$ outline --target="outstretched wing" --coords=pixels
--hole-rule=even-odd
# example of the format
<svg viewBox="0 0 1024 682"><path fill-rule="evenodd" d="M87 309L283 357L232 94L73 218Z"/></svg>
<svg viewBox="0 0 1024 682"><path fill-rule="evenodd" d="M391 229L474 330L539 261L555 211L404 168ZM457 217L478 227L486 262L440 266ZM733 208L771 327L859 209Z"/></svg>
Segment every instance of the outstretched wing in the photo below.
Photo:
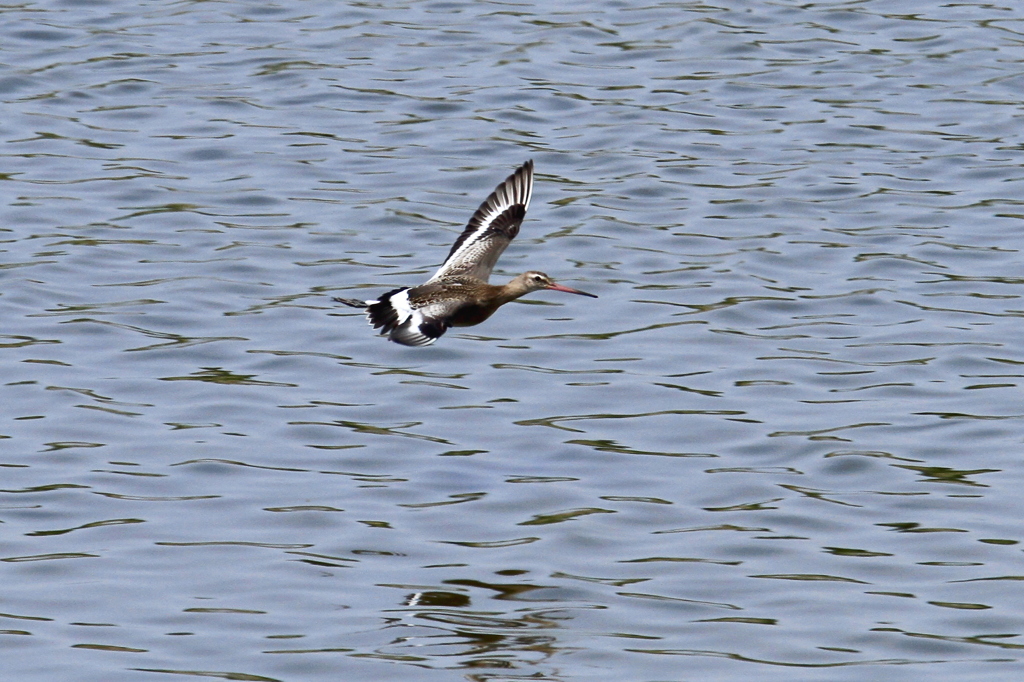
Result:
<svg viewBox="0 0 1024 682"><path fill-rule="evenodd" d="M456 275L472 277L487 281L499 257L518 232L527 210L532 193L534 161L529 160L517 169L497 187L475 212L462 233L455 242L444 263L428 282L433 282Z"/></svg>

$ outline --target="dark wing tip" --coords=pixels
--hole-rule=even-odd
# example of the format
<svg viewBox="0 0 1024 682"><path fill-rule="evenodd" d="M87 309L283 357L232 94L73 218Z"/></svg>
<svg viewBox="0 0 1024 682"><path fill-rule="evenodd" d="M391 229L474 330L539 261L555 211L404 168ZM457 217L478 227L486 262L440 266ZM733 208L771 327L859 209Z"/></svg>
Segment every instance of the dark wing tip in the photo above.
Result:
<svg viewBox="0 0 1024 682"><path fill-rule="evenodd" d="M532 195L533 173L534 164L531 158L514 170L506 179L502 181L480 205L471 217L466 227L456 240L445 259L446 263L463 245L468 240L478 235L485 225L492 229L496 228L512 240L518 233L519 224L524 218Z"/></svg>
<svg viewBox="0 0 1024 682"><path fill-rule="evenodd" d="M391 303L391 297L409 288L405 287L390 291L380 296L376 302L366 306L367 316L370 323L374 329L381 328L381 333L385 334L389 333L397 327L400 322L398 312Z"/></svg>
<svg viewBox="0 0 1024 682"><path fill-rule="evenodd" d="M507 239L512 240L518 235L521 224L525 218L526 208L523 204L515 204L507 209L500 215L494 218L489 228L490 231L504 235Z"/></svg>
<svg viewBox="0 0 1024 682"><path fill-rule="evenodd" d="M412 320L392 330L388 338L393 342L408 346L423 346L430 345L446 332L449 326L441 319L426 318L417 325Z"/></svg>

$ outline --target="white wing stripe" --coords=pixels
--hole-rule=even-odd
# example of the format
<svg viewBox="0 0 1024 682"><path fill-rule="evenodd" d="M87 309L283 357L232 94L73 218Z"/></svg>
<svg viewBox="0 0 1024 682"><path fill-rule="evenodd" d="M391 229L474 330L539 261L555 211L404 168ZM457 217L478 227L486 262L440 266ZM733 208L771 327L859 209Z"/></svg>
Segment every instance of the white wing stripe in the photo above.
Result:
<svg viewBox="0 0 1024 682"><path fill-rule="evenodd" d="M409 300L409 290L406 289L391 297L390 302L392 307L398 315L397 326L401 326L413 316L416 312Z"/></svg>
<svg viewBox="0 0 1024 682"><path fill-rule="evenodd" d="M499 185L478 209L470 220L470 226L474 221L478 222L471 234L464 238L458 249L448 255L442 267L427 281L435 281L443 277L453 265L460 263L477 245L480 240L487 234L494 221L512 206L522 204L525 212L528 208L532 197L533 179L533 162L527 162ZM503 244L500 249L505 249Z"/></svg>

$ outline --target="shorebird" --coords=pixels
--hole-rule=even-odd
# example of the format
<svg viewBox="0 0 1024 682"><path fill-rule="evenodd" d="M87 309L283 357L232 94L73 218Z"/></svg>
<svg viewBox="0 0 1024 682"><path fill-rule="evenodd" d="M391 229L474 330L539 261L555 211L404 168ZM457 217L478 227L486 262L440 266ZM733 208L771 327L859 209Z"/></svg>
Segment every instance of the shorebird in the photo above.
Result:
<svg viewBox="0 0 1024 682"><path fill-rule="evenodd" d="M597 298L595 295L559 284L543 272L527 271L501 286L489 284L488 279L499 257L519 231L531 199L533 183L533 163L531 159L519 167L495 189L473 214L464 230L455 242L441 267L429 280L418 286L394 289L373 300L337 298L333 300L352 307L365 309L369 323L392 341L408 346L425 346L433 343L451 327L473 326L485 321L502 305L532 292L545 289L570 293Z"/></svg>

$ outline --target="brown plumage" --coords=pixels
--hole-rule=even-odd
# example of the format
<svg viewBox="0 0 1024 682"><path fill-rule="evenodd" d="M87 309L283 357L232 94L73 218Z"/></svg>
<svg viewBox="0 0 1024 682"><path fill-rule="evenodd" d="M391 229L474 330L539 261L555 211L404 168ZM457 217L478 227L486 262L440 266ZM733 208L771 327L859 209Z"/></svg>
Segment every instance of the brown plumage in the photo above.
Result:
<svg viewBox="0 0 1024 682"><path fill-rule="evenodd" d="M546 274L535 271L523 273L504 285L490 285L488 279L499 257L519 231L531 198L533 181L533 161L527 161L500 184L475 212L453 246L439 270L423 285L392 290L371 301L341 298L333 299L348 306L366 309L369 322L391 340L404 345L419 346L431 344L450 327L473 326L487 319L502 305L534 291L547 289L593 297L597 296L556 283Z"/></svg>

